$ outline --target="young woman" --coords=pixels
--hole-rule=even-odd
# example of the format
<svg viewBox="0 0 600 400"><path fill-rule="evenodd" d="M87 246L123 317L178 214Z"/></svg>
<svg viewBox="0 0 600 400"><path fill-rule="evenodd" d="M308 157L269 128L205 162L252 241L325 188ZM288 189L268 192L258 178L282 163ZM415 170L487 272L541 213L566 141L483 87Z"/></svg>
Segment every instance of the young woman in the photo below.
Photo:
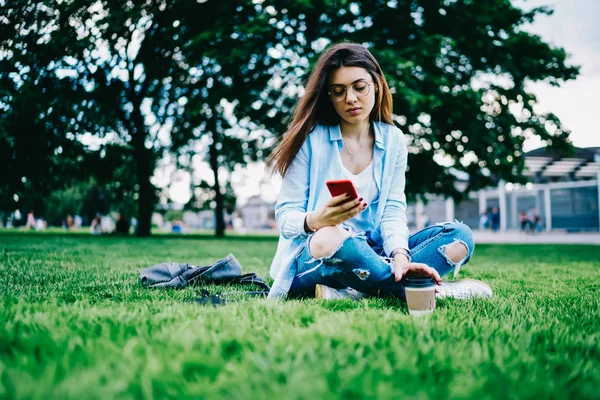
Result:
<svg viewBox="0 0 600 400"><path fill-rule="evenodd" d="M474 245L470 229L462 223L448 222L428 227L410 236L406 216L405 173L407 162L407 149L403 134L394 124L392 118L392 96L381 68L370 52L360 44L340 43L328 48L320 57L308 80L305 95L299 100L287 132L269 157L267 165L284 177L275 210L281 236L270 271L274 281L269 297L312 296L330 298L353 297L359 294L404 296L402 279L407 273L432 277L438 285L442 284L441 277L467 263L473 252ZM476 295L491 295L491 288L480 282L470 280L461 284L443 285L438 289L438 295L469 297ZM345 195L332 197L326 185L326 180L350 178L361 198L346 203Z"/></svg>

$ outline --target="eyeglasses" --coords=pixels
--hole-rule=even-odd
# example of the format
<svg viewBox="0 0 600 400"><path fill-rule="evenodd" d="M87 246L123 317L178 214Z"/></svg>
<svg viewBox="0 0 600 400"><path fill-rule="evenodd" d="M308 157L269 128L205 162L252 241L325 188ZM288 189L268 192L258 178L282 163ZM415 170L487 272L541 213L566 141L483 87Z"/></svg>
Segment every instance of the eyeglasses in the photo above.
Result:
<svg viewBox="0 0 600 400"><path fill-rule="evenodd" d="M328 93L333 102L340 102L346 99L347 93L347 87L343 85L335 85L330 89ZM369 94L371 85L372 84L365 81L357 81L352 84L351 87L354 93L358 97L363 97Z"/></svg>

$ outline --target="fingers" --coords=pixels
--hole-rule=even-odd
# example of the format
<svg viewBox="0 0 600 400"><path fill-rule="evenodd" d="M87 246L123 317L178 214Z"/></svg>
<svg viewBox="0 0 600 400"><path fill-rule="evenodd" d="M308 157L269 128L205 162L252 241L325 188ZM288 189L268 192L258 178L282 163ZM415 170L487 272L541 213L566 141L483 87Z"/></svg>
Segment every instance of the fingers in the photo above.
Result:
<svg viewBox="0 0 600 400"><path fill-rule="evenodd" d="M345 212L352 209L358 205L360 205L363 199L363 197L352 200L348 201L348 202L343 204L339 204L338 206L342 212Z"/></svg>
<svg viewBox="0 0 600 400"><path fill-rule="evenodd" d="M404 266L400 279L405 275L407 271L414 273L417 275L421 275L430 276L434 281L437 285L441 285L442 280L438 272L433 268L425 264L421 263L411 263ZM396 271L396 281L399 281L397 271Z"/></svg>
<svg viewBox="0 0 600 400"><path fill-rule="evenodd" d="M366 208L366 203L362 203L363 197L356 199L349 202L340 207L345 211L353 210L354 208L358 206L361 210L365 208Z"/></svg>
<svg viewBox="0 0 600 400"><path fill-rule="evenodd" d="M358 203L354 203L354 205L350 208L342 213L341 216L345 220L349 219L357 215L361 212L366 208L366 204L364 203L361 204L360 202Z"/></svg>
<svg viewBox="0 0 600 400"><path fill-rule="evenodd" d="M342 210L346 211L354 207L359 204L363 201L362 197L355 199L349 200L345 193L340 195L333 197L329 200L328 205L332 207L342 207Z"/></svg>
<svg viewBox="0 0 600 400"><path fill-rule="evenodd" d="M432 272L434 280L438 286L442 284L442 280L440 275L439 274L435 269L430 267L430 269Z"/></svg>
<svg viewBox="0 0 600 400"><path fill-rule="evenodd" d="M428 270L427 274L432 277L437 285L441 285L442 280L438 272L434 268L427 266L424 264L427 268Z"/></svg>
<svg viewBox="0 0 600 400"><path fill-rule="evenodd" d="M328 203L329 206L338 206L348 200L347 194L344 193L339 195L331 198Z"/></svg>
<svg viewBox="0 0 600 400"><path fill-rule="evenodd" d="M362 197L357 199L350 200L343 204L339 204L340 200L348 200L343 193L342 195L338 196L332 197L327 205L329 209L327 213L329 215L329 219L336 224L341 223L353 217L363 211L367 207L367 203L364 203Z"/></svg>
<svg viewBox="0 0 600 400"><path fill-rule="evenodd" d="M419 273L426 275L427 275L433 278L436 284L441 285L441 278L438 272L433 268L432 268L425 264L419 263L412 263L408 265L408 266L410 270Z"/></svg>
<svg viewBox="0 0 600 400"><path fill-rule="evenodd" d="M403 267L401 268L396 268L394 269L395 281L397 282L401 281L404 275L408 269Z"/></svg>
<svg viewBox="0 0 600 400"><path fill-rule="evenodd" d="M363 203L363 197L357 199L351 200L344 204L340 204L331 207L335 209L333 213L340 215L344 217L350 216L351 217L357 214L366 208L366 203Z"/></svg>

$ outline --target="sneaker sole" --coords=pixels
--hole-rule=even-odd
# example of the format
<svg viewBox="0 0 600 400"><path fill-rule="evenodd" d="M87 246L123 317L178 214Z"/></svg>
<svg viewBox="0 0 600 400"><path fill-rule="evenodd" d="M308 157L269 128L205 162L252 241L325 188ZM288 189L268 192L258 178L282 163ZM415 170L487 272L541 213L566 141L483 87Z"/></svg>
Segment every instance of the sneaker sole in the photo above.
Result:
<svg viewBox="0 0 600 400"><path fill-rule="evenodd" d="M451 287L462 282L474 282L475 285L480 286L484 286L487 293L479 293L469 298L489 298L493 297L493 290L489 285L484 282L474 279L467 278L457 281L445 282L445 284ZM451 298L453 297L444 294L440 294L437 298ZM454 298L461 299L456 297Z"/></svg>
<svg viewBox="0 0 600 400"><path fill-rule="evenodd" d="M318 284L317 284L315 288L315 298L320 299L326 298L325 297L326 288L324 285Z"/></svg>

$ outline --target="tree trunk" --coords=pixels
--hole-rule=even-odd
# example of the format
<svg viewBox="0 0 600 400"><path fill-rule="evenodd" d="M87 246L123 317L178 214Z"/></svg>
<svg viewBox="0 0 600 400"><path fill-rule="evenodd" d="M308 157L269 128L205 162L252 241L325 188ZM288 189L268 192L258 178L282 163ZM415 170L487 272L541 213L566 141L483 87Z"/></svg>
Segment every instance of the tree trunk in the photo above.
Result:
<svg viewBox="0 0 600 400"><path fill-rule="evenodd" d="M138 210L138 223L136 232L138 236L151 236L151 223L154 201L154 197L152 187L150 180L153 171L151 150L149 150L144 147L140 150L135 149L135 156L137 163L137 174L139 187Z"/></svg>
<svg viewBox="0 0 600 400"><path fill-rule="evenodd" d="M152 150L145 147L146 129L142 116L139 109L135 109L132 113L133 121L135 127L132 136L132 142L134 149L134 157L137 167L137 179L139 187L138 210L138 221L136 231L137 236L151 236L151 220L154 203L153 187L150 180L154 170L154 164Z"/></svg>
<svg viewBox="0 0 600 400"><path fill-rule="evenodd" d="M216 206L215 210L216 228L215 235L220 238L225 236L224 207L224 197L221 191L219 180L218 167L219 169L218 156L218 151L216 147L217 143L221 142L215 125L211 128L212 136L212 142L209 148L209 163L213 173L215 182L213 188L215 192L215 198Z"/></svg>

